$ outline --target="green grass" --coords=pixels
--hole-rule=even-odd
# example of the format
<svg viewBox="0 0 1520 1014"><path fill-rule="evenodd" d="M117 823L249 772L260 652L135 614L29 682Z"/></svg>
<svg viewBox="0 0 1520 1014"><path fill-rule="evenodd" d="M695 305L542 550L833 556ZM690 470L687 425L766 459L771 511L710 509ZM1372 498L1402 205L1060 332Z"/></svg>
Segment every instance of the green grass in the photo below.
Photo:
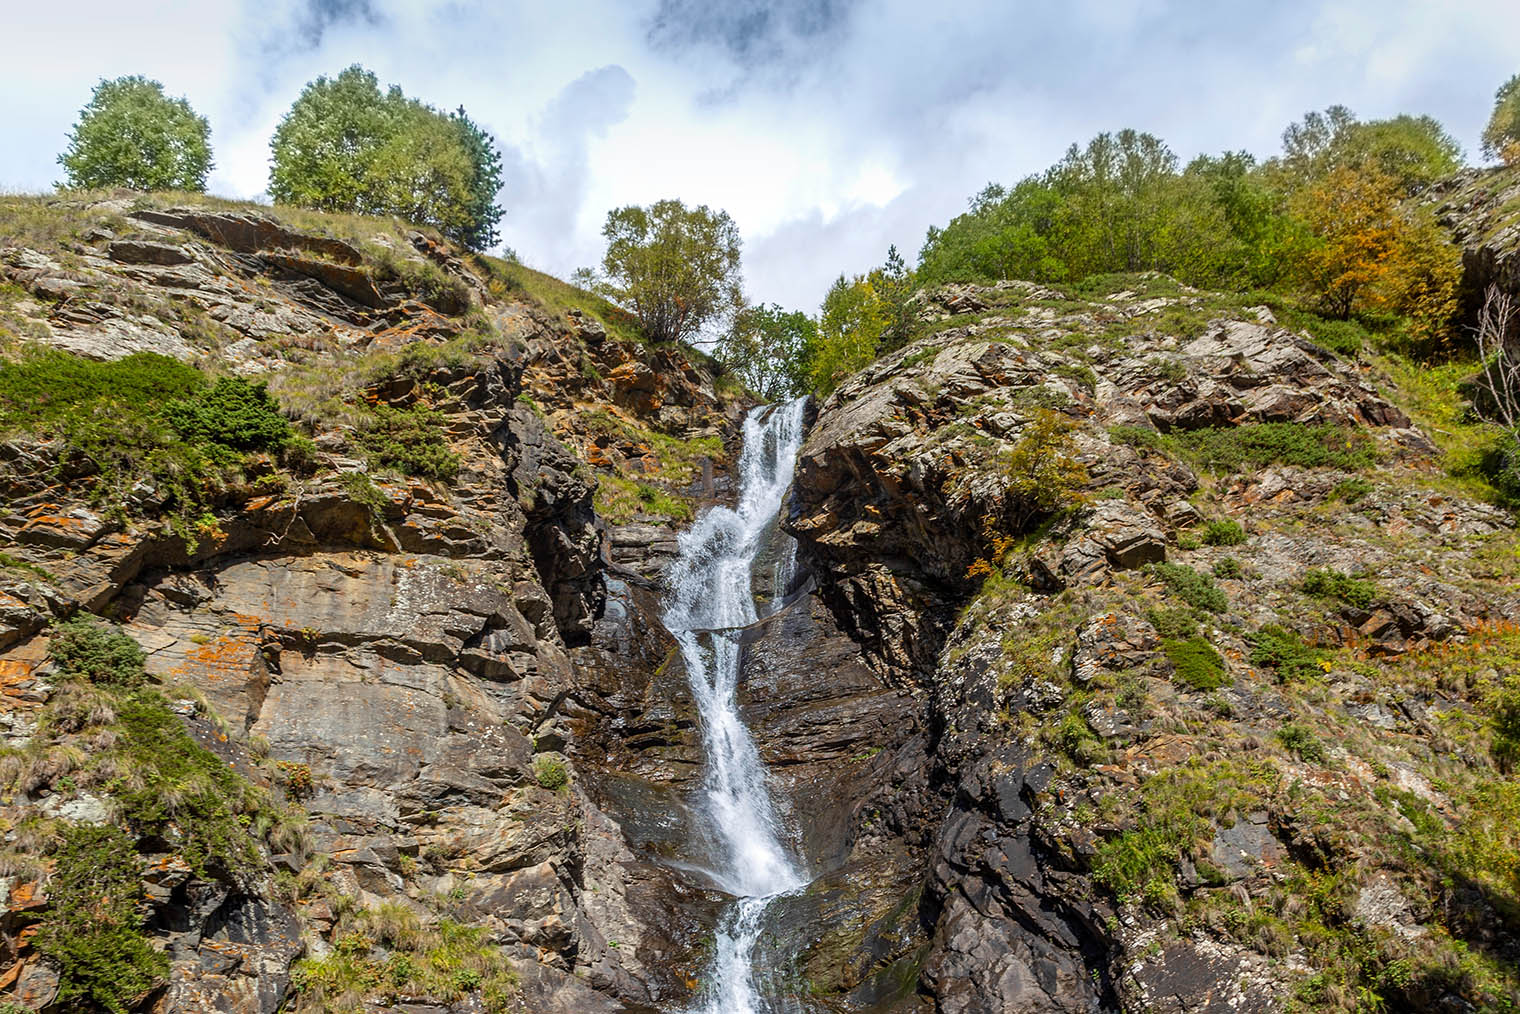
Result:
<svg viewBox="0 0 1520 1014"><path fill-rule="evenodd" d="M517 975L499 948L491 943L489 928L468 926L444 917L429 925L406 903L390 903L346 914L333 934L334 947L325 957L300 959L294 967L292 1014L362 1014L378 1005L390 1007L403 998L466 1005L490 1014L506 1014L516 991Z"/></svg>
<svg viewBox="0 0 1520 1014"><path fill-rule="evenodd" d="M127 489L144 480L157 492L174 529L193 552L199 527L221 488L271 465L252 456L269 454L292 463L305 458L311 443L296 437L263 386L224 376L213 383L196 368L153 353L138 353L113 362L95 362L55 349L27 348L15 359L0 361L0 433L60 439L60 468L93 476L89 492L93 502L124 520Z"/></svg>
<svg viewBox="0 0 1520 1014"><path fill-rule="evenodd" d="M1261 469L1279 463L1309 468L1334 468L1344 470L1358 470L1375 464L1378 458L1373 443L1365 434L1332 424L1256 423L1245 425L1163 433L1142 427L1118 426L1110 428L1110 437L1122 443L1161 451L1200 469L1223 475Z"/></svg>
<svg viewBox="0 0 1520 1014"><path fill-rule="evenodd" d="M491 292L499 297L516 296L555 316L567 327L571 322L567 310L578 310L601 322L612 337L629 342L638 342L644 340L636 318L604 298L517 262L486 255L478 255L472 260L487 273Z"/></svg>
<svg viewBox="0 0 1520 1014"><path fill-rule="evenodd" d="M1178 904L1176 876L1183 857L1190 857L1200 872L1206 874L1209 847L1216 825L1228 822L1232 814L1263 807L1276 788L1278 776L1273 768L1263 763L1225 760L1206 762L1196 758L1146 778L1137 791L1103 801L1109 819L1124 829L1101 843L1091 863L1094 880L1122 898L1138 900L1157 908L1170 909Z"/></svg>

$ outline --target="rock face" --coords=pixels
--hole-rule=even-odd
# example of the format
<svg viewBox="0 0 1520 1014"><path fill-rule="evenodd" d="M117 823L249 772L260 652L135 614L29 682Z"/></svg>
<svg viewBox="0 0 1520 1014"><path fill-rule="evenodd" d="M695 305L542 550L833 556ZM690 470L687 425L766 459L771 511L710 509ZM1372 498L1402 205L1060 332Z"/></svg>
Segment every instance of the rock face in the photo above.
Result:
<svg viewBox="0 0 1520 1014"><path fill-rule="evenodd" d="M92 473L60 473L58 440L15 438L0 455L1 529L11 547L0 587L0 630L8 744L26 747L50 701L47 624L81 610L110 615L146 650L148 672L169 687L192 687L227 728L205 742L308 815L300 853L271 855L269 872L247 881L197 878L172 854L150 860L151 928L172 957L169 979L149 998L155 1011L276 1011L291 1002L292 961L327 956L350 910L409 911L481 929L513 961L519 981L512 1010L617 1011L690 990L649 944L668 928L669 879L592 800L570 727L578 652L607 651L608 595L630 587L609 576L650 559L619 556L620 540L593 507L599 481L614 483L631 467L678 498L694 474L722 473L724 444L744 406L717 393L712 377L675 349L650 349L610 335L602 322L491 293L487 278L444 245L415 233L341 239L292 227L263 213L133 206L125 201L70 211L107 223L74 248L0 250L5 277L28 293L6 319L52 346L106 360L146 349L186 360L207 357L279 385L317 349L336 360L449 341L475 326L491 337L480 352L377 378L361 396L402 408L425 398L442 415L461 470L446 486L374 471L354 457L348 433L317 427L318 464L288 485L228 490L215 504L215 524L192 543L156 521L153 490L120 515L91 500ZM5 955L28 1000L47 1001L58 980L17 934L46 910L46 871L35 903L13 889ZM48 782L4 801L6 828L32 814L73 822L112 821L111 805ZM588 468L583 448L613 427L640 454ZM626 527L671 541L668 519L635 513ZM415 998L430 1010L480 1010L468 995ZM420 276L443 279L423 301L405 287ZM388 246L403 266L380 270L374 245ZM269 876L300 874L295 899ZM690 438L706 455L680 456Z"/></svg>
<svg viewBox="0 0 1520 1014"><path fill-rule="evenodd" d="M1509 643L1494 625L1520 607L1513 584L1492 579L1482 556L1516 543L1513 518L1487 505L1432 492L1431 442L1371 383L1367 371L1274 324L1264 309L1243 312L1161 279L1136 278L1130 289L1083 301L1023 283L949 287L920 297L937 331L866 368L823 403L802 455L788 527L819 582L818 596L884 679L923 701L922 770L900 784L884 827L928 874L916 902L915 967L935 1011L1257 1010L1328 1009L1336 1002L1288 901L1316 871L1362 864L1342 889L1373 918L1400 927L1384 954L1434 953L1431 934L1451 933L1515 955L1520 933L1389 902L1378 866L1404 862L1378 830L1381 792L1358 771L1432 771L1432 755L1406 738L1419 722L1481 710L1483 697L1416 689L1423 658L1456 642ZM1383 463L1366 481L1342 467L1214 466L1209 450L1308 433L1329 442L1366 439ZM1390 1004L1457 1011L1507 995L1515 983L1503 978L1452 990L1428 979L1385 988ZM1453 821L1487 819L1481 798L1503 780L1479 745L1455 794L1438 802ZM1041 432L1045 457L1070 460L1059 495L1031 512L1026 451ZM1367 574L1377 589L1356 604L1302 592L1312 570ZM1270 941L1239 931L1253 912L1276 912L1284 934ZM1439 861L1409 871L1424 898L1442 897ZM1300 676L1263 645L1297 645ZM1381 686L1412 703L1408 714L1387 708ZM1304 821L1305 799L1340 799Z"/></svg>
<svg viewBox="0 0 1520 1014"><path fill-rule="evenodd" d="M1434 188L1427 199L1436 205L1437 219L1451 232L1453 240L1462 250L1463 268L1460 295L1463 321L1469 326L1475 326L1487 287L1494 286L1514 297L1520 293L1520 202L1520 172L1512 167L1484 170L1468 170Z"/></svg>

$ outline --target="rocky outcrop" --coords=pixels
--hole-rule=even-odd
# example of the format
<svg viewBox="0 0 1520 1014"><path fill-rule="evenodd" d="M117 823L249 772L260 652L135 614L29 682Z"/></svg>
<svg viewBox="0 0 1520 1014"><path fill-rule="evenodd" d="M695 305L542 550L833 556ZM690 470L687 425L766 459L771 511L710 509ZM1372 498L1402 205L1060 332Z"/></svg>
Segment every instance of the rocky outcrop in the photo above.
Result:
<svg viewBox="0 0 1520 1014"><path fill-rule="evenodd" d="M436 356L420 368L377 375L357 396L403 409L424 400L441 415L460 473L445 485L378 471L357 454L351 431L325 417L315 422L316 461L304 471L220 491L194 540L162 523L163 502L145 486L119 511L93 500L90 462L62 455L60 439L11 438L0 457L1 529L10 545L0 585L0 664L8 745L26 747L55 691L48 681L48 623L84 610L113 617L146 649L148 673L168 687L190 687L227 726L205 742L308 816L299 851L266 854L262 877L223 881L192 877L173 854L150 858L151 931L173 960L154 1010L275 1011L290 999L292 961L326 956L353 910L408 911L482 929L513 961L519 981L514 1010L611 1011L690 991L662 954L621 946L666 932L670 879L587 794L569 721L576 662L606 627L609 575L629 567L593 504L599 483L639 465L640 480L681 496L698 462L710 488L742 406L680 352L610 337L600 320L493 295L483 272L434 239L402 232L343 240L291 226L261 211L137 207L128 199L87 209L104 223L68 250L18 248L0 252L5 277L29 294L5 310L40 342L105 360L148 349L188 361L206 357L300 395L298 365L447 343L473 328L487 331L464 355ZM44 888L14 892L6 927L10 977L41 1003L56 982L15 933L47 910ZM72 820L109 821L111 810L47 782L0 805L8 828L37 811ZM593 467L578 451L606 431L586 428L591 415L617 421L630 441L660 444ZM659 369L659 380L631 397L619 376ZM438 997L430 1010L478 1009L467 995L456 1005ZM429 278L433 289L413 299L407 278ZM293 900L273 873L300 876ZM636 514L630 527L666 521ZM706 453L684 455L688 438Z"/></svg>
<svg viewBox="0 0 1520 1014"><path fill-rule="evenodd" d="M1412 715L1469 714L1481 701L1401 688L1418 702L1407 715L1387 707L1377 685L1415 686L1414 659L1492 627L1519 606L1513 589L1487 578L1481 554L1514 543L1514 520L1503 511L1431 489L1433 444L1371 383L1365 370L1276 325L1265 310L1241 311L1162 280L1138 277L1132 289L1085 301L1023 283L947 287L919 299L936 332L866 368L823 403L802 454L790 520L802 564L816 570L820 598L884 677L923 700L926 768L912 810L886 825L927 875L918 901L918 983L937 1011L1283 1010L1320 987L1296 922L1271 942L1230 929L1249 912L1276 911L1306 870L1403 863L1386 838L1346 814L1379 810L1377 790L1351 773L1374 763L1430 773L1429 755L1408 747ZM1383 463L1364 480L1353 466L1217 467L1202 449L1231 446L1229 432L1371 442ZM1369 594L1355 604L1304 594L1305 576L1314 570L1368 575ZM1501 943L1463 918L1458 929L1413 929L1402 907L1403 934L1464 933L1513 954L1520 936L1509 926ZM1327 679L1326 693L1305 695L1265 643ZM1301 807L1325 796L1351 800L1337 816L1317 809L1306 853ZM1401 995L1450 1011L1466 1003L1424 982ZM1035 434L1043 455L1071 466L1046 473L1024 471ZM1052 475L1060 493L1030 509L1029 479ZM1425 891L1440 893L1438 863L1415 874ZM1496 777L1486 756L1470 760L1476 783ZM1355 743L1323 730L1359 724Z"/></svg>
<svg viewBox="0 0 1520 1014"><path fill-rule="evenodd" d="M1520 293L1520 173L1513 168L1467 170L1433 188L1425 199L1435 206L1437 219L1451 233L1453 241L1462 251L1462 273L1459 293L1461 320L1469 327L1476 326L1486 290L1492 285L1514 297Z"/></svg>

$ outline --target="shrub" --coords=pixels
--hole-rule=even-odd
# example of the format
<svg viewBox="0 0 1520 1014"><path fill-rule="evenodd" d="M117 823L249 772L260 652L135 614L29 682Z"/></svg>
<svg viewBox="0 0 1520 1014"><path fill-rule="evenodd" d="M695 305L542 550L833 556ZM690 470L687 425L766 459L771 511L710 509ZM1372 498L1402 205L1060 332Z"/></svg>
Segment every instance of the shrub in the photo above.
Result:
<svg viewBox="0 0 1520 1014"><path fill-rule="evenodd" d="M458 474L461 457L449 449L445 431L447 421L444 414L422 403L417 403L405 408L398 408L383 404L370 406L360 419L355 431L355 442L365 456L377 467L396 469L406 474L441 481L451 480Z"/></svg>
<svg viewBox="0 0 1520 1014"><path fill-rule="evenodd" d="M1298 680L1322 673L1321 654L1306 645L1296 633L1279 625L1267 625L1247 637L1251 647L1249 658L1252 664L1272 669L1282 681Z"/></svg>
<svg viewBox="0 0 1520 1014"><path fill-rule="evenodd" d="M1380 591L1375 584L1364 579L1354 578L1340 572L1328 569L1312 569L1306 573L1301 585L1303 591L1313 596L1339 600L1361 610L1367 610L1380 597Z"/></svg>
<svg viewBox="0 0 1520 1014"><path fill-rule="evenodd" d="M1247 537L1243 527L1237 522L1233 520L1213 520L1206 524L1202 537L1203 544L1214 546L1234 546L1242 544L1246 541Z"/></svg>
<svg viewBox="0 0 1520 1014"><path fill-rule="evenodd" d="M1198 630L1198 622L1192 611L1180 609L1152 609L1147 611L1147 619L1163 639L1178 639L1185 640L1196 635Z"/></svg>
<svg viewBox="0 0 1520 1014"><path fill-rule="evenodd" d="M1066 713L1050 735L1044 737L1079 766L1087 766L1102 760L1105 755L1103 744L1079 710L1073 710Z"/></svg>
<svg viewBox="0 0 1520 1014"><path fill-rule="evenodd" d="M1231 557L1225 557L1213 564L1212 571L1213 576L1220 579L1237 579L1242 577L1244 572L1243 566L1237 558Z"/></svg>
<svg viewBox="0 0 1520 1014"><path fill-rule="evenodd" d="M72 620L55 623L49 647L50 657L65 676L82 679L92 683L129 688L141 685L146 677L144 665L146 655L136 641L117 627L82 615Z"/></svg>
<svg viewBox="0 0 1520 1014"><path fill-rule="evenodd" d="M1333 488L1330 494L1330 499L1350 504L1357 503L1373 492L1374 487L1372 483L1359 477L1354 477L1343 481Z"/></svg>
<svg viewBox="0 0 1520 1014"><path fill-rule="evenodd" d="M238 451L281 451L291 438L292 429L263 384L251 384L239 378L223 376L212 387L191 397L176 400L165 407L163 416L185 440L216 445Z"/></svg>
<svg viewBox="0 0 1520 1014"><path fill-rule="evenodd" d="M38 951L56 964L59 974L58 1006L72 1010L82 1004L97 1005L116 1014L125 1014L162 981L168 969L168 956L154 949L143 933L138 901L142 896L141 863L133 840L116 826L83 824L63 828L63 843L54 857L54 868L47 885L49 907L33 941Z"/></svg>
<svg viewBox="0 0 1520 1014"><path fill-rule="evenodd" d="M1200 573L1188 566L1164 563L1148 565L1147 572L1161 580L1170 591L1192 607L1216 613L1224 612L1228 607L1228 600L1224 592L1214 584L1212 577Z"/></svg>
<svg viewBox="0 0 1520 1014"><path fill-rule="evenodd" d="M1512 774L1520 765L1520 677L1511 677L1496 697L1490 722L1492 731L1490 752L1501 771Z"/></svg>
<svg viewBox="0 0 1520 1014"><path fill-rule="evenodd" d="M569 771L563 758L549 754L540 754L534 758L533 773L536 781L542 788L556 792L565 789L569 783Z"/></svg>
<svg viewBox="0 0 1520 1014"><path fill-rule="evenodd" d="M315 782L309 764L287 761L276 761L277 778L280 784L291 798L300 801L308 799L315 793Z"/></svg>
<svg viewBox="0 0 1520 1014"><path fill-rule="evenodd" d="M1200 637L1195 636L1187 639L1168 639L1163 642L1163 652L1174 667L1176 681L1194 690L1210 690L1229 685L1232 681L1226 672L1223 659L1208 641Z"/></svg>
<svg viewBox="0 0 1520 1014"><path fill-rule="evenodd" d="M245 818L263 802L251 785L219 758L196 742L160 693L140 690L115 702L118 767L131 774L112 787L126 823L139 833L173 837L184 860L201 876L236 873L255 868L261 860Z"/></svg>
<svg viewBox="0 0 1520 1014"><path fill-rule="evenodd" d="M1258 423L1232 427L1219 427L1163 434L1137 427L1113 427L1109 435L1121 442L1167 451L1199 468L1223 474L1260 469L1279 462L1309 468L1327 467L1351 471L1370 466L1376 462L1375 446L1366 435L1347 428L1331 424L1309 425L1297 423Z"/></svg>
<svg viewBox="0 0 1520 1014"><path fill-rule="evenodd" d="M1322 763L1326 758L1325 747L1317 735L1306 726L1296 723L1291 723L1282 727L1277 734L1277 738L1283 747L1303 761L1314 763Z"/></svg>

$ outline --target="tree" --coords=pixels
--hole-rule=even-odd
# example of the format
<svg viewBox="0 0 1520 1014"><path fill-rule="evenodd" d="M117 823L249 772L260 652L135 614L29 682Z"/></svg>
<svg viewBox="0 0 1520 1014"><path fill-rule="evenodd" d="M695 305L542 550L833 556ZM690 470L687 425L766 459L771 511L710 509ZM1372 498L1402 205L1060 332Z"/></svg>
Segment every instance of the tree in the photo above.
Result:
<svg viewBox="0 0 1520 1014"><path fill-rule="evenodd" d="M1348 319L1362 292L1379 281L1388 269L1391 257L1398 248L1397 191L1394 180L1378 172L1360 172L1346 166L1329 171L1321 180L1296 195L1294 208L1308 224L1316 241L1298 263L1299 278L1330 317Z"/></svg>
<svg viewBox="0 0 1520 1014"><path fill-rule="evenodd" d="M67 174L67 186L77 188L123 187L143 191L172 189L203 192L212 163L208 122L191 108L186 98L167 98L160 83L138 75L100 81L71 132L68 148L57 158Z"/></svg>
<svg viewBox="0 0 1520 1014"><path fill-rule="evenodd" d="M451 116L471 165L470 200L467 209L467 227L456 239L470 249L483 250L498 244L500 236L496 227L505 212L494 202L502 186L502 159L492 136L469 118L461 105Z"/></svg>
<svg viewBox="0 0 1520 1014"><path fill-rule="evenodd" d="M334 78L320 77L306 86L279 125L271 141L272 160L269 191L274 201L331 211L398 216L418 224L431 226L470 249L484 249L497 241L502 210L494 203L501 185L501 158L490 135L470 119L462 107L450 115L407 96L395 85L382 93L374 74L355 64Z"/></svg>
<svg viewBox="0 0 1520 1014"><path fill-rule="evenodd" d="M868 277L859 275L850 280L841 274L826 295L820 317L816 349L811 362L810 379L814 389L823 396L832 392L846 377L870 363L878 353L882 335L888 324L886 313Z"/></svg>
<svg viewBox="0 0 1520 1014"><path fill-rule="evenodd" d="M748 306L736 315L733 325L719 341L716 354L721 363L740 378L750 390L766 401L788 399L806 393L810 386L811 363L818 341L817 321L800 311L786 311L777 304Z"/></svg>
<svg viewBox="0 0 1520 1014"><path fill-rule="evenodd" d="M646 337L653 342L675 342L693 338L710 324L724 325L744 305L740 267L740 239L737 227L725 211L714 211L703 205L688 210L680 200L666 199L647 207L627 206L609 212L602 232L608 243L602 266L606 279L598 287L603 294L637 316Z"/></svg>
<svg viewBox="0 0 1520 1014"><path fill-rule="evenodd" d="M1490 119L1482 135L1482 145L1484 156L1500 159L1509 165L1520 165L1520 73L1504 83L1496 92L1494 108Z"/></svg>
<svg viewBox="0 0 1520 1014"><path fill-rule="evenodd" d="M1455 309L1460 267L1459 254L1426 208L1402 206L1398 181L1374 168L1360 169L1340 166L1293 198L1294 209L1310 230L1314 241L1298 256L1296 275L1329 316L1345 319L1360 308L1390 311L1408 316L1418 337L1432 339L1443 333Z"/></svg>
<svg viewBox="0 0 1520 1014"><path fill-rule="evenodd" d="M1269 167L1285 190L1297 190L1310 185L1335 169L1375 171L1390 178L1404 196L1411 196L1461 168L1462 148L1433 117L1402 115L1391 119L1362 122L1345 106L1332 106L1322 113L1311 112L1283 132L1284 155Z"/></svg>
<svg viewBox="0 0 1520 1014"><path fill-rule="evenodd" d="M883 353L893 351L905 345L912 339L916 321L914 310L911 301L915 291L916 277L914 272L908 269L895 245L890 245L884 265L871 272L869 276L871 287L877 298L884 321L880 351Z"/></svg>

